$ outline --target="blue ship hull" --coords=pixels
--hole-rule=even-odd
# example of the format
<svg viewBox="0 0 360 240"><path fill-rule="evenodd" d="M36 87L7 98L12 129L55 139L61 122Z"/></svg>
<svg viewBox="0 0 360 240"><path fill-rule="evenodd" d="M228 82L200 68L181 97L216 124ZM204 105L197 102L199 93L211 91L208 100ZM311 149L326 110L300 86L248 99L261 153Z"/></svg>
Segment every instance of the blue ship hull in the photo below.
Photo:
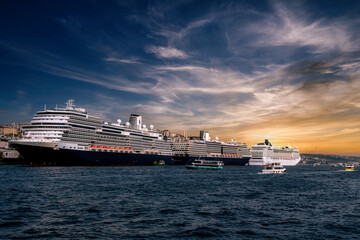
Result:
<svg viewBox="0 0 360 240"><path fill-rule="evenodd" d="M55 150L51 148L33 146L17 144L12 144L20 153L26 163L32 165L46 165L69 166L140 166L148 166L153 165L153 162L163 160L167 166L177 164L174 160L173 156L165 155L142 154L134 153L125 153L103 152L86 151L63 149Z"/></svg>

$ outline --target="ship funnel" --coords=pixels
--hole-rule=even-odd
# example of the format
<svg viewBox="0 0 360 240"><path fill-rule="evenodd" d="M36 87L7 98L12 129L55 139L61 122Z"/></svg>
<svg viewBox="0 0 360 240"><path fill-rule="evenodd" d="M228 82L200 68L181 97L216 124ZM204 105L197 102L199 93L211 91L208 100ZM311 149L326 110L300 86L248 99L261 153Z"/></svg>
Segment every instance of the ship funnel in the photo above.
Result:
<svg viewBox="0 0 360 240"><path fill-rule="evenodd" d="M129 117L129 121L132 127L135 129L141 130L142 124L142 116L137 114L131 114L130 119Z"/></svg>
<svg viewBox="0 0 360 240"><path fill-rule="evenodd" d="M272 146L272 145L267 138L266 140L265 138L265 145L267 145Z"/></svg>
<svg viewBox="0 0 360 240"><path fill-rule="evenodd" d="M208 131L202 131L204 130L200 131L200 138L201 140L210 141L210 136Z"/></svg>

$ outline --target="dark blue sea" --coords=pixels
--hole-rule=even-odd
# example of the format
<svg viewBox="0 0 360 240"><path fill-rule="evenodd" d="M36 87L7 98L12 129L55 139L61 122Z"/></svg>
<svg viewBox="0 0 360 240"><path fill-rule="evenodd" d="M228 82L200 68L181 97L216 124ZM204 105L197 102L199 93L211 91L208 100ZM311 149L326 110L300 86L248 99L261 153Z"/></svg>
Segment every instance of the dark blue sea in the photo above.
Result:
<svg viewBox="0 0 360 240"><path fill-rule="evenodd" d="M260 167L225 167L223 171L189 170L182 166L148 167L34 167L10 166L0 166L0 239L183 239L360 239L360 171L346 172L340 168L303 166L288 167L287 173L282 175L262 175Z"/></svg>

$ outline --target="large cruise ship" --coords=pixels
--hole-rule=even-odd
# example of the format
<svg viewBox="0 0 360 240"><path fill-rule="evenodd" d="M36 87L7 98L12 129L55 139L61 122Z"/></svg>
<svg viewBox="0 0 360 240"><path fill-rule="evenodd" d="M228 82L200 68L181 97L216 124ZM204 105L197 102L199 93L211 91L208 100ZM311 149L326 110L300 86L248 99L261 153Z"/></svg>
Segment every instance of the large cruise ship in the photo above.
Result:
<svg viewBox="0 0 360 240"><path fill-rule="evenodd" d="M259 143L256 145L251 146L251 151L252 157L249 162L249 165L260 165L260 166L273 163L280 163L284 166L295 166L300 162L301 158L297 147L292 148L289 146L278 148L273 147L271 143L266 138L264 143Z"/></svg>
<svg viewBox="0 0 360 240"><path fill-rule="evenodd" d="M122 125L120 118L116 123L108 123L97 117L89 115L84 108L75 108L73 100L69 100L65 108L46 109L37 112L29 125L23 126L23 138L18 140L11 141L10 144L19 151L22 156L29 164L44 165L151 165L155 162L163 160L168 165L174 164L173 154L169 140L156 131L151 124L148 129L146 125L142 125L142 116L135 114L131 114L129 121Z"/></svg>
<svg viewBox="0 0 360 240"><path fill-rule="evenodd" d="M211 140L209 134L202 131L199 140L188 140L181 142L173 142L172 147L174 154L174 158L179 161L181 160L190 163L196 160L205 160L222 161L225 166L233 165L238 166L247 165L251 157L249 149L246 144L233 141L227 143L218 141L218 139L214 140Z"/></svg>

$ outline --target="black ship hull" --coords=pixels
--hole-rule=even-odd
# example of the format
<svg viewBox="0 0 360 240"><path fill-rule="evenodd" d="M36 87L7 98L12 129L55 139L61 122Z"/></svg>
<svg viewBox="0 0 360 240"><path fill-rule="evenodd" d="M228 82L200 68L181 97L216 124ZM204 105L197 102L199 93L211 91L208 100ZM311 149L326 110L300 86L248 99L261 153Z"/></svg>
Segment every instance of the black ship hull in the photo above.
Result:
<svg viewBox="0 0 360 240"><path fill-rule="evenodd" d="M153 165L153 163L163 160L167 166L176 164L172 156L168 155L142 154L136 153L127 153L105 152L86 151L66 149L55 149L47 147L17 144L12 144L13 147L17 149L27 164L34 165L77 166L142 166Z"/></svg>

